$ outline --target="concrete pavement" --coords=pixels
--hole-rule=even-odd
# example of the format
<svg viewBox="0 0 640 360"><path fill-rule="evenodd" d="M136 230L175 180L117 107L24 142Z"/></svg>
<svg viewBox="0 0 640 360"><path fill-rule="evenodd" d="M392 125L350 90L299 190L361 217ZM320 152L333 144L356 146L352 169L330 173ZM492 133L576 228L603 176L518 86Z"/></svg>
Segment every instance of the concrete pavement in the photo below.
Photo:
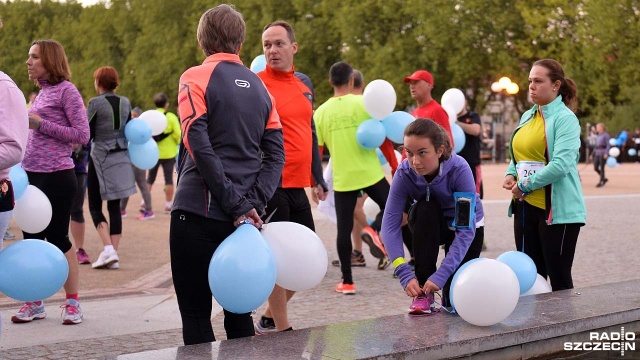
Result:
<svg viewBox="0 0 640 360"><path fill-rule="evenodd" d="M60 326L58 307L61 302L61 294L47 300L47 319L27 324L10 324L10 317L21 305L10 299L0 297L0 312L2 319L0 346L0 359L40 358L45 359L74 358L100 358L110 355L123 354L182 345L179 315L171 283L170 268L166 262L142 275L111 287L100 287L100 278L89 290L82 292L82 306L85 316L83 324L76 326ZM640 205L639 164L625 164L608 171L609 183L603 188L595 189L596 179L591 167L583 166L581 171L589 219L580 236L573 270L575 287L582 287L640 278L640 272L635 264L639 255L638 236L640 229L637 216ZM333 287L340 279L339 268L330 266L321 284L314 289L299 293L291 300L289 310L290 319L296 329L405 313L410 302L389 269L382 271L376 270L376 260L365 251L368 267L354 269L354 278L357 288L357 296L346 296L334 292ZM508 194L500 188L505 165L487 165L482 168L485 179L486 236L488 249L482 256L493 258L514 248L511 219L506 216ZM335 226L314 208L317 231L327 248L330 259L336 259L335 242ZM221 313L218 307L212 317L216 337L220 340L224 339ZM109 272L98 272L98 276L108 276ZM134 268L135 262L127 265Z"/></svg>

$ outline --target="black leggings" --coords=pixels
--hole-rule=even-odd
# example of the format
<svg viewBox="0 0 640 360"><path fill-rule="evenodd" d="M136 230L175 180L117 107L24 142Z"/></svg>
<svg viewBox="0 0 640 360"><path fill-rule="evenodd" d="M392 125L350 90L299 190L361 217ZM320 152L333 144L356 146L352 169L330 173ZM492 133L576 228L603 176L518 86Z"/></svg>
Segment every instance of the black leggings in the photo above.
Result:
<svg viewBox="0 0 640 360"><path fill-rule="evenodd" d="M237 229L231 221L219 221L202 217L188 212L178 210L172 212L170 230L170 251L172 275L183 327L183 341L187 345L216 341L211 324L212 296L208 279L208 268L214 252L223 241ZM255 335L251 313L237 314L224 310L224 326L228 339L252 336Z"/></svg>
<svg viewBox="0 0 640 360"><path fill-rule="evenodd" d="M170 159L160 159L154 167L149 170L147 180L147 184L152 184L155 182L160 165L161 167L162 165L165 182L165 185L173 185L173 173L175 170L175 164L176 162L174 157Z"/></svg>
<svg viewBox="0 0 640 360"><path fill-rule="evenodd" d="M77 189L77 182L74 170L70 169L47 173L27 172L29 183L40 189L48 198L52 207L52 216L51 221L45 230L39 233L34 234L23 232L24 239L45 239L49 242L57 247L65 254L73 247L68 234L72 201Z"/></svg>
<svg viewBox="0 0 640 360"><path fill-rule="evenodd" d="M514 232L517 251L522 251L531 257L537 268L537 272L545 278L549 277L553 291L573 288L572 276L571 271L578 237L582 223L546 225L546 211L525 202L514 201L513 211L514 217Z"/></svg>
<svg viewBox="0 0 640 360"><path fill-rule="evenodd" d="M99 180L92 160L89 158L87 182L89 209L94 225L96 229L101 222L108 222L102 212L102 198L100 192ZM122 220L120 212L120 199L107 200L107 208L109 215L109 219L110 235L120 235L122 232Z"/></svg>
<svg viewBox="0 0 640 360"><path fill-rule="evenodd" d="M606 177L605 176L605 168L606 160L604 159L604 155L597 155L595 156L594 157L594 170L599 174L600 178L599 183L603 183Z"/></svg>
<svg viewBox="0 0 640 360"><path fill-rule="evenodd" d="M413 242L415 261L415 271L418 282L422 288L428 279L437 269L437 263L440 245L444 245L445 255L446 256L455 238L455 231L449 229L446 219L442 216L442 212L438 203L433 198L430 202L423 199L414 204L410 212L409 218L410 226L413 230ZM477 227L473 241L463 259L456 270L465 263L471 260L479 257L481 251L484 238L484 227ZM449 295L451 283L455 270L444 285L442 300L444 306L449 306Z"/></svg>
<svg viewBox="0 0 640 360"><path fill-rule="evenodd" d="M80 223L85 223L84 212L83 207L86 194L86 186L87 174L83 173L76 173L77 186L77 190L73 198L71 210L71 220Z"/></svg>
<svg viewBox="0 0 640 360"><path fill-rule="evenodd" d="M337 222L337 249L340 261L343 280L346 284L353 284L351 268L351 254L352 250L351 235L354 221L353 215L360 190L364 191L380 208L380 210L371 226L374 230L379 231L381 226L382 218L390 187L385 177L378 182L366 188L350 191L343 192L335 191L334 194Z"/></svg>
<svg viewBox="0 0 640 360"><path fill-rule="evenodd" d="M315 229L313 217L308 197L303 188L277 188L274 194L267 204L266 213L262 220L264 220L273 214L269 221L272 222L285 221L294 222L305 226L315 232Z"/></svg>

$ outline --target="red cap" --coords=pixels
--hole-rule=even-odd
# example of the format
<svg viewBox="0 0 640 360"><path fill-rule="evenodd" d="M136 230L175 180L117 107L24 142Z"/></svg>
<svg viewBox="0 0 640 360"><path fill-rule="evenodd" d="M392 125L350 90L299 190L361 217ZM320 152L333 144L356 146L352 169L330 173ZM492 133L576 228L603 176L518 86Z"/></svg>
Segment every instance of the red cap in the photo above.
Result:
<svg viewBox="0 0 640 360"><path fill-rule="evenodd" d="M416 70L411 76L407 77L404 78L404 83L407 83L411 81L423 80L427 82L433 86L434 85L434 81L433 77L428 71L424 70Z"/></svg>

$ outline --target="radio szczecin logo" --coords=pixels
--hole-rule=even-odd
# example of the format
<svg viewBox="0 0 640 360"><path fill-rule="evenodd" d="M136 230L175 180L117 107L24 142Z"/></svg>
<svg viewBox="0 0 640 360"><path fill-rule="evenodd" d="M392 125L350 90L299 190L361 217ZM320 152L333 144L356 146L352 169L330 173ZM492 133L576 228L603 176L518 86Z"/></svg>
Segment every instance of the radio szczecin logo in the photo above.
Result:
<svg viewBox="0 0 640 360"><path fill-rule="evenodd" d="M581 342L564 342L564 350L569 351L621 351L621 356L625 356L625 351L636 351L635 346L636 334L633 332L625 332L624 327L621 327L621 332L601 332L603 333L593 332L589 332L589 341Z"/></svg>

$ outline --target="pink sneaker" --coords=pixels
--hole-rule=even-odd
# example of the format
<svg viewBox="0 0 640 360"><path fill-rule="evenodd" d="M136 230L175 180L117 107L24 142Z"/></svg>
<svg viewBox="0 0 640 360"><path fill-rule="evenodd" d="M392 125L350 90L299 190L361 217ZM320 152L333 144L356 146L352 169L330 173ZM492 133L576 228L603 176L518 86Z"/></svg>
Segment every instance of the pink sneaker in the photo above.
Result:
<svg viewBox="0 0 640 360"><path fill-rule="evenodd" d="M89 257L85 250L81 248L79 248L76 250L76 254L77 258L79 264L90 264L91 262Z"/></svg>
<svg viewBox="0 0 640 360"><path fill-rule="evenodd" d="M409 309L409 314L416 315L430 314L432 311L432 307L434 303L434 299L433 294L423 294L414 298L411 305Z"/></svg>
<svg viewBox="0 0 640 360"><path fill-rule="evenodd" d="M151 211L145 211L138 215L137 218L139 220L147 220L155 218L155 216L153 212Z"/></svg>

